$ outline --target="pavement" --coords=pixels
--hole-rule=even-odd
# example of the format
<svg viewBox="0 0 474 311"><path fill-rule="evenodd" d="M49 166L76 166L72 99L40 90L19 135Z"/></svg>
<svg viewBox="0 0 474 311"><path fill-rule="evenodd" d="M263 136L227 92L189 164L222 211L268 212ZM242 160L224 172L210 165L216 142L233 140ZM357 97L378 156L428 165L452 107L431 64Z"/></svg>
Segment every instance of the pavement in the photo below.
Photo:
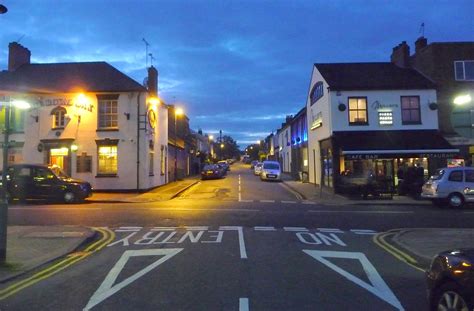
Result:
<svg viewBox="0 0 474 311"><path fill-rule="evenodd" d="M96 232L90 228L81 226L9 226L7 238L7 263L0 267L0 283L3 283L62 257L74 251L87 242L94 239Z"/></svg>

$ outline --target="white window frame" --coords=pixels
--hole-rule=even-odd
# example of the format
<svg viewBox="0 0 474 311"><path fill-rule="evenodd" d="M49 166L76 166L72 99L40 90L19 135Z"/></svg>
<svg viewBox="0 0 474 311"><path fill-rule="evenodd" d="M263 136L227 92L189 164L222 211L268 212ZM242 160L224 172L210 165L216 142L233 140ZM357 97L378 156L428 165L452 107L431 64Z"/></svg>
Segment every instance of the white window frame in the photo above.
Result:
<svg viewBox="0 0 474 311"><path fill-rule="evenodd" d="M466 73L465 64L466 62L470 62L474 63L474 60L464 60L460 61L454 61L454 76L456 81L474 81L474 77L473 79L466 79ZM457 77L456 64L458 63L462 63L463 71L463 79L458 79Z"/></svg>

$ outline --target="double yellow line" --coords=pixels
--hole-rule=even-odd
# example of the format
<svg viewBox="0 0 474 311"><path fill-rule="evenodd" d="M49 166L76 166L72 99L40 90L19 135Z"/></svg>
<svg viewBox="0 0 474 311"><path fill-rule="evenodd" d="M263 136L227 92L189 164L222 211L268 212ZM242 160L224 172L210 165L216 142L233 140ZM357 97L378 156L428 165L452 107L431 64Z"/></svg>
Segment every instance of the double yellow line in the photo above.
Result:
<svg viewBox="0 0 474 311"><path fill-rule="evenodd" d="M420 265L417 260L408 254L388 243L388 242L384 239L397 233L394 232L389 232L385 232L377 234L373 236L373 242L398 259L404 262L414 268L420 271L424 272L425 270Z"/></svg>
<svg viewBox="0 0 474 311"><path fill-rule="evenodd" d="M0 301L5 299L24 289L37 283L56 274L79 261L100 250L103 248L115 239L115 233L107 228L92 228L93 230L98 231L102 235L100 239L87 247L84 251L80 251L69 254L65 258L51 266L37 273L30 277L13 284L4 289L0 290Z"/></svg>

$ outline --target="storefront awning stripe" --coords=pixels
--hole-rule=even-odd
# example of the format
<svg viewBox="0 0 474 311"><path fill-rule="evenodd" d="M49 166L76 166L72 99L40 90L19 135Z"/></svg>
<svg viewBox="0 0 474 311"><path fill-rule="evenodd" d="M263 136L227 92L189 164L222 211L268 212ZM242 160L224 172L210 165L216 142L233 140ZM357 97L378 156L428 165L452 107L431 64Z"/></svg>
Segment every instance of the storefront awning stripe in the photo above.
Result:
<svg viewBox="0 0 474 311"><path fill-rule="evenodd" d="M459 153L459 149L416 149L414 150L360 150L342 151L343 156L344 155L366 154L413 154L418 153L422 154L433 153Z"/></svg>

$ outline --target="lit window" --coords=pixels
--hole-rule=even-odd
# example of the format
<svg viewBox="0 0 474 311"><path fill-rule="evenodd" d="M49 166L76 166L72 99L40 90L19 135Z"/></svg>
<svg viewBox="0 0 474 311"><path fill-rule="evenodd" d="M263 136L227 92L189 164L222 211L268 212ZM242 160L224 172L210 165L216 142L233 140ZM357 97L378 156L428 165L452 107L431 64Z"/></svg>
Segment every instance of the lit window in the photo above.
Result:
<svg viewBox="0 0 474 311"><path fill-rule="evenodd" d="M367 99L366 97L365 97L350 97L349 100L349 125L367 125L368 123Z"/></svg>
<svg viewBox="0 0 474 311"><path fill-rule="evenodd" d="M51 112L52 117L53 115L53 123L52 127L55 128L64 128L65 126L65 117L67 113L66 109L62 107L56 107L58 108L54 108Z"/></svg>
<svg viewBox="0 0 474 311"><path fill-rule="evenodd" d="M421 124L420 107L420 100L419 96L401 96L401 104L402 120L402 124L406 125L409 124Z"/></svg>
<svg viewBox="0 0 474 311"><path fill-rule="evenodd" d="M154 152L150 150L149 153L149 176L154 176Z"/></svg>
<svg viewBox="0 0 474 311"><path fill-rule="evenodd" d="M118 165L117 146L99 146L98 151L98 174L107 175L116 175L118 170Z"/></svg>
<svg viewBox="0 0 474 311"><path fill-rule="evenodd" d="M118 127L118 95L98 95L98 128L103 129L114 129Z"/></svg>
<svg viewBox="0 0 474 311"><path fill-rule="evenodd" d="M393 125L393 114L390 110L390 112L380 112L378 113L379 119L379 124L382 126L386 126Z"/></svg>
<svg viewBox="0 0 474 311"><path fill-rule="evenodd" d="M456 61L454 62L455 74L455 80L460 81L474 81L474 60L471 60L467 61Z"/></svg>

